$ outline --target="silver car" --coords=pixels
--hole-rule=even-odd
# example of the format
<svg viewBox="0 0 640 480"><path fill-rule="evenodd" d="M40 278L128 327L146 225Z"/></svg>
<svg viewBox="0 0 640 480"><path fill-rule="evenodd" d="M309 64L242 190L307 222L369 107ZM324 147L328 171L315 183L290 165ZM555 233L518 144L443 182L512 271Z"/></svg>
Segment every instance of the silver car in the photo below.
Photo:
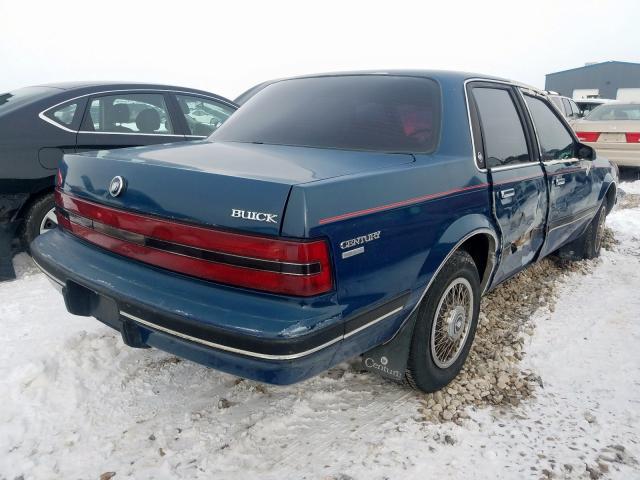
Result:
<svg viewBox="0 0 640 480"><path fill-rule="evenodd" d="M585 117L576 121L572 125L580 141L596 149L598 153L619 166L640 167L640 102L612 102L598 107L593 110Z"/></svg>

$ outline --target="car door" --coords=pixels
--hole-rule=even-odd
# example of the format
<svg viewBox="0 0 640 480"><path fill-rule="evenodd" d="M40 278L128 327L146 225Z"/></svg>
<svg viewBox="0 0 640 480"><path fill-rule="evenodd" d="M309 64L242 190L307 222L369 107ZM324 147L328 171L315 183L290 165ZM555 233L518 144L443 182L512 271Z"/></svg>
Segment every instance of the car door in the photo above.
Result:
<svg viewBox="0 0 640 480"><path fill-rule="evenodd" d="M525 116L523 102L518 92L511 85L498 83L473 83L471 87L471 96L473 100L482 141L484 166L488 169L495 219L499 227L502 243L499 266L494 277L494 283L498 283L512 275L534 260L544 242L544 228L548 205L543 168L538 160L534 139Z"/></svg>
<svg viewBox="0 0 640 480"><path fill-rule="evenodd" d="M181 141L185 140L184 132L175 126L175 119L171 118L168 107L168 96L165 92L153 91L122 91L120 92L107 92L91 95L86 107L80 130L77 137L77 147L78 151L101 149L108 149L166 143Z"/></svg>
<svg viewBox="0 0 640 480"><path fill-rule="evenodd" d="M545 171L549 194L550 205L547 226L547 237L542 251L543 255L552 252L581 233L582 229L595 212L595 208L592 204L593 180L591 173L591 161L577 159L579 144L570 128L551 105L546 98L531 91L523 91L523 97L535 129L539 145L540 156Z"/></svg>
<svg viewBox="0 0 640 480"><path fill-rule="evenodd" d="M237 108L234 104L195 94L181 93L175 92L172 96L176 103L179 119L188 139L204 139L213 133Z"/></svg>

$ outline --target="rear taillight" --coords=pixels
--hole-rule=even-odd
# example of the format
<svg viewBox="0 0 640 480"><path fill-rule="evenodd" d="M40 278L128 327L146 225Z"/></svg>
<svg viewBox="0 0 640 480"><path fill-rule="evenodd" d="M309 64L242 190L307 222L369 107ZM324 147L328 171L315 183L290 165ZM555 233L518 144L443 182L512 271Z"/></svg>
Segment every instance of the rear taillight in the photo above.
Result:
<svg viewBox="0 0 640 480"><path fill-rule="evenodd" d="M626 142L629 143L640 143L640 133L636 132L637 133L626 133Z"/></svg>
<svg viewBox="0 0 640 480"><path fill-rule="evenodd" d="M580 141L587 142L597 142L598 139L600 135L600 132L576 132L576 134Z"/></svg>
<svg viewBox="0 0 640 480"><path fill-rule="evenodd" d="M285 240L220 231L156 218L119 210L76 198L56 190L56 201L59 226L86 240L116 253L150 264L185 274L221 283L281 294L297 296L313 296L333 290L333 283L328 243L324 240L303 241Z"/></svg>

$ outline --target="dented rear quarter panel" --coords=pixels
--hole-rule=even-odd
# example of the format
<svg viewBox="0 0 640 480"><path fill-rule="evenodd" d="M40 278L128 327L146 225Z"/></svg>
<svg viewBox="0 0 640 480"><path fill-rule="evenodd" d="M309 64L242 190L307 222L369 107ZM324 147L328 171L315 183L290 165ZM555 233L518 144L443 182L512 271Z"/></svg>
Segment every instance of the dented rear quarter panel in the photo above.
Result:
<svg viewBox="0 0 640 480"><path fill-rule="evenodd" d="M439 146L435 154L415 155L415 163L292 186L281 232L283 236L306 237L325 237L329 239L334 262L337 299L345 307L344 316L351 316L376 304L382 304L408 291L409 299L402 312L356 335L353 342L344 345L344 356L354 355L391 338L418 303L428 284L443 261L458 242L470 233L480 229L495 232L487 174L478 170L474 163L462 82L448 82L440 79L443 97L442 128ZM379 232L378 238L350 248L341 248L341 242ZM342 253L363 246L364 252L343 258Z"/></svg>

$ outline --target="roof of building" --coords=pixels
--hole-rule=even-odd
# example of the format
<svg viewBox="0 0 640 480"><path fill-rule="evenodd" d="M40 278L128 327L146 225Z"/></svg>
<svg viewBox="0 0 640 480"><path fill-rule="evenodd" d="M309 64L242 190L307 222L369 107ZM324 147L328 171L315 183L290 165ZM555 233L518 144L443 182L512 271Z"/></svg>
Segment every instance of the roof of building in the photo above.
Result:
<svg viewBox="0 0 640 480"><path fill-rule="evenodd" d="M594 67L598 67L609 64L616 64L631 65L636 66L640 68L640 63L620 61L606 61L604 62L593 63L587 64L582 66L555 72L550 73L545 75L547 76L578 70L590 68Z"/></svg>

